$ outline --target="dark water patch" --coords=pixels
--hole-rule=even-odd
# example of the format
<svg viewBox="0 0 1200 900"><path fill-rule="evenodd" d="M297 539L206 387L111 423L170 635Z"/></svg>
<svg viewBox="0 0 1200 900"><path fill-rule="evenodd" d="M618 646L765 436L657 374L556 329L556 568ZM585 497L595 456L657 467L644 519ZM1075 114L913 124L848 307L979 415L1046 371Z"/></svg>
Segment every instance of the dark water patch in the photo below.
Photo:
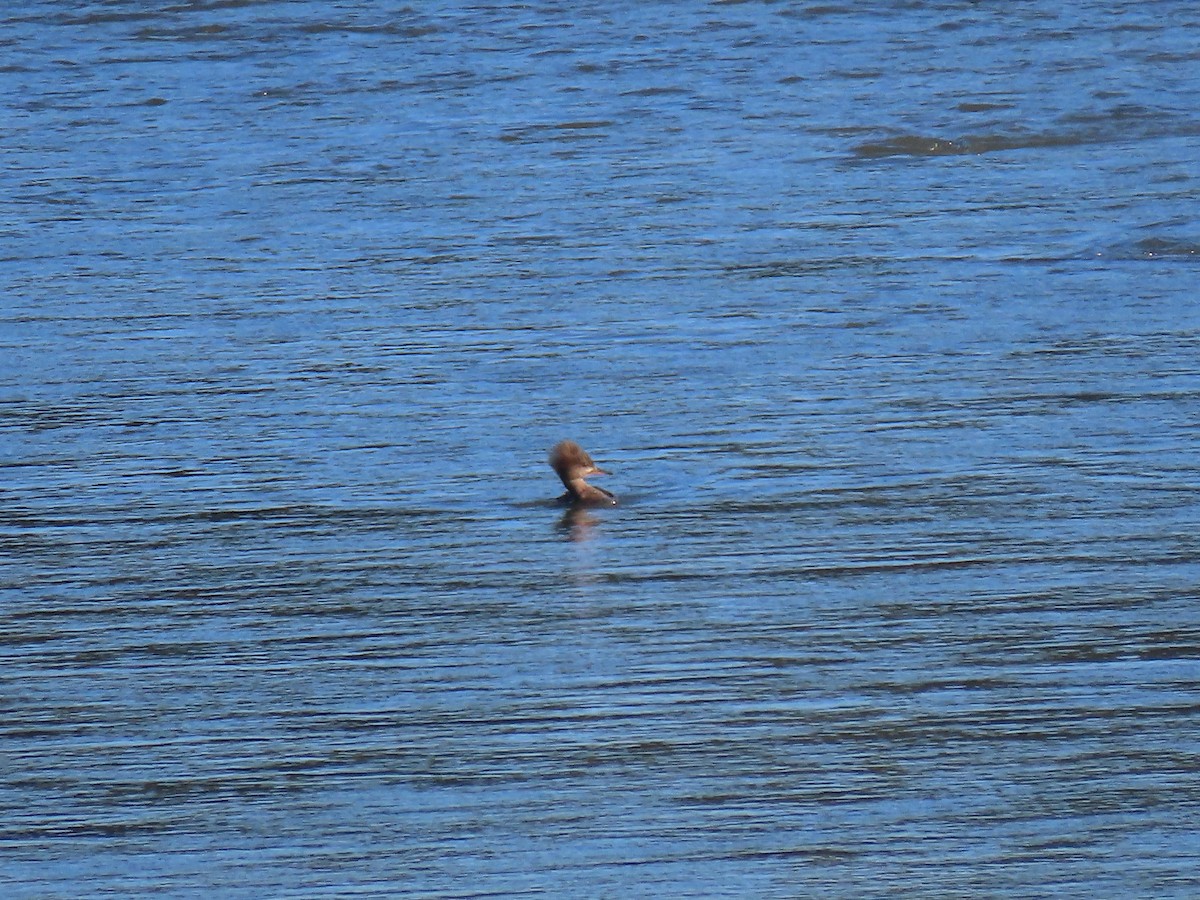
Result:
<svg viewBox="0 0 1200 900"><path fill-rule="evenodd" d="M688 95L694 93L691 89L670 85L665 85L634 89L622 92L620 96L641 97L648 97L670 95Z"/></svg>
<svg viewBox="0 0 1200 900"><path fill-rule="evenodd" d="M880 141L862 143L852 148L855 155L866 159L894 157L926 157L976 155L1015 150L1074 146L1087 142L1079 134L1027 134L1023 135L1003 134L987 135L970 135L952 139L928 136L902 135Z"/></svg>
<svg viewBox="0 0 1200 900"><path fill-rule="evenodd" d="M1200 243L1182 239L1162 237L1147 237L1136 242L1132 247L1135 255L1147 259L1167 258L1172 259L1193 260L1200 259Z"/></svg>
<svg viewBox="0 0 1200 900"><path fill-rule="evenodd" d="M961 112L972 113L985 112L989 112L997 110L1010 109L1015 105L1011 102L997 101L963 101L957 105L957 109Z"/></svg>
<svg viewBox="0 0 1200 900"><path fill-rule="evenodd" d="M1172 110L1126 103L1099 110L1078 111L1059 117L1056 130L1039 132L1024 129L983 134L970 134L952 138L917 134L900 134L882 140L860 143L851 149L856 156L868 158L976 155L1017 150L1084 146L1113 141L1126 143L1157 139L1172 135L1194 135L1200 132L1200 124L1190 117L1182 117ZM972 113L992 108L989 103L971 106Z"/></svg>
<svg viewBox="0 0 1200 900"><path fill-rule="evenodd" d="M723 267L724 274L751 279L766 278L785 278L802 277L820 274L832 269L852 268L874 268L894 265L895 261L890 259L850 256L805 259L775 260L764 262L729 264Z"/></svg>
<svg viewBox="0 0 1200 900"><path fill-rule="evenodd" d="M779 11L779 15L786 17L807 18L817 18L843 16L849 15L854 12L854 7L836 4L812 4L805 6L784 8Z"/></svg>
<svg viewBox="0 0 1200 900"><path fill-rule="evenodd" d="M438 34L442 27L428 21L417 24L407 24L395 22L362 23L351 20L336 22L317 22L300 25L300 32L319 35L329 32L338 33L394 36L406 39L416 39Z"/></svg>
<svg viewBox="0 0 1200 900"><path fill-rule="evenodd" d="M526 125L508 130L500 136L500 140L507 143L516 142L537 142L544 139L557 140L570 140L582 138L602 137L607 129L611 128L614 122L605 120L594 121L569 121L553 123Z"/></svg>
<svg viewBox="0 0 1200 900"><path fill-rule="evenodd" d="M200 43L207 42L213 39L228 36L238 40L245 38L245 34L238 34L235 29L220 23L174 27L150 26L138 30L134 35L138 40L149 41L194 42Z"/></svg>

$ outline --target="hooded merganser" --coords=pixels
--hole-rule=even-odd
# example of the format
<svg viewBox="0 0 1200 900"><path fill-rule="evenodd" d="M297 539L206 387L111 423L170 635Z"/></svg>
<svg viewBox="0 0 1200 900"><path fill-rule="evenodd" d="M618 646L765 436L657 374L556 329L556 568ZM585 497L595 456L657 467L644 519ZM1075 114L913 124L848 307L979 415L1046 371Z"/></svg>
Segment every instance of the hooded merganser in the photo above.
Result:
<svg viewBox="0 0 1200 900"><path fill-rule="evenodd" d="M590 485L584 479L588 476L610 473L596 466L589 454L576 442L569 440L564 440L555 445L549 453L549 463L558 475L567 489L566 493L559 498L559 502L579 506L607 506L616 505L617 501L614 495L607 491Z"/></svg>

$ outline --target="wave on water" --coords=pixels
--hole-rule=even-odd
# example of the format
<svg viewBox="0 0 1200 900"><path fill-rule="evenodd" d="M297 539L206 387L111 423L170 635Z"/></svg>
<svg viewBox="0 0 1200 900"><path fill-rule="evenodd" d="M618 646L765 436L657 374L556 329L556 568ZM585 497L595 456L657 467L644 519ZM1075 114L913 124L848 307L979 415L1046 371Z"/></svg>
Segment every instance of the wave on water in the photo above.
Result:
<svg viewBox="0 0 1200 900"><path fill-rule="evenodd" d="M1115 141L1138 141L1172 135L1194 135L1200 132L1200 124L1189 117L1182 119L1168 110L1158 110L1132 104L1124 104L1106 110L1075 113L1061 117L1062 131L1033 131L1019 128L950 137L927 134L896 134L858 144L851 149L854 155L863 158L955 156L1038 148L1080 146Z"/></svg>

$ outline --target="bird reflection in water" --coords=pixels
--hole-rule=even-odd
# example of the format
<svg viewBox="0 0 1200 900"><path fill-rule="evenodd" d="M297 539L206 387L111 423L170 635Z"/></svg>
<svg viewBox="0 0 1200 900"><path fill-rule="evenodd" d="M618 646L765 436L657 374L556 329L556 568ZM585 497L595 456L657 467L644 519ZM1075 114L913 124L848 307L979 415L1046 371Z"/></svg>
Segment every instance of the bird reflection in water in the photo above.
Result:
<svg viewBox="0 0 1200 900"><path fill-rule="evenodd" d="M589 540L593 535L594 530L601 520L584 507L573 506L565 511L557 524L558 528L568 540L578 542Z"/></svg>

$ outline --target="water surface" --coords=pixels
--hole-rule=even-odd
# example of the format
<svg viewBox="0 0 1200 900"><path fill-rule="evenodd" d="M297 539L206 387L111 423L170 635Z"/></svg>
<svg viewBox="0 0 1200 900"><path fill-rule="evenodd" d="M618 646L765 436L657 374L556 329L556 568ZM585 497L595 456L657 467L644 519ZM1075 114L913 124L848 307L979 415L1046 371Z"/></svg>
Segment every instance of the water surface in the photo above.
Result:
<svg viewBox="0 0 1200 900"><path fill-rule="evenodd" d="M32 3L4 13L0 348L0 872L8 896L896 896L1195 896L1200 651L1199 550L1200 310L1196 302L1200 18L1171 3L897 3L707 3L455 5ZM606 469L623 505L574 517L548 503L560 490L543 456L563 436L580 440Z"/></svg>

